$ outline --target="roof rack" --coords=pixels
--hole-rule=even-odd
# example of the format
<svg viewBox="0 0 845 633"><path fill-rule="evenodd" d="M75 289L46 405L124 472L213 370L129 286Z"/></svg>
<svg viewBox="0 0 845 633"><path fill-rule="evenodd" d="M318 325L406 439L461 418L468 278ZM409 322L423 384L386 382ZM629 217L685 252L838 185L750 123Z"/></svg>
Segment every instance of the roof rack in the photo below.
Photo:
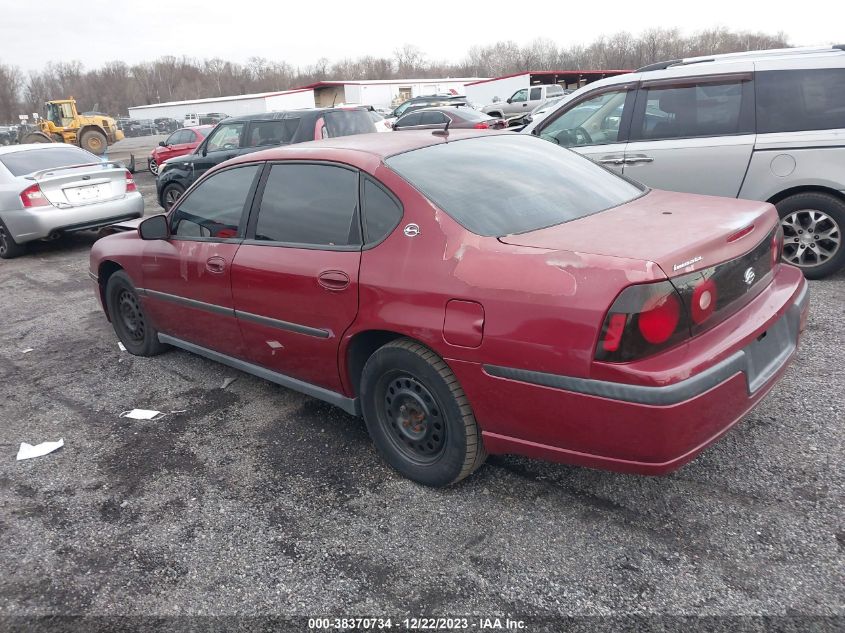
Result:
<svg viewBox="0 0 845 633"><path fill-rule="evenodd" d="M819 47L800 47L780 49L756 50L722 54L711 56L702 56L657 62L638 69L633 72L645 72L666 69L673 66L680 66L724 60L740 59L750 57L762 57L778 55L795 55L808 54L838 50L845 51L845 43L831 46Z"/></svg>

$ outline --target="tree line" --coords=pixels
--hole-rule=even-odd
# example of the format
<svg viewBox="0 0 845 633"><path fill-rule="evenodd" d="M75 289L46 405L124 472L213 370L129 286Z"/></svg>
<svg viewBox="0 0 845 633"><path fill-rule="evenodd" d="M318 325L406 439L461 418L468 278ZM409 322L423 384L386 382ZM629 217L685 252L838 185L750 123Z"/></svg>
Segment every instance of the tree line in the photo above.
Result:
<svg viewBox="0 0 845 633"><path fill-rule="evenodd" d="M364 56L333 61L323 58L310 65L298 68L286 62L253 57L243 64L217 58L198 60L187 57L166 56L133 65L111 60L98 68L85 69L79 61L50 62L40 71L22 72L19 68L0 62L0 122L17 122L18 114L42 113L44 101L75 96L81 111L95 110L117 115L125 114L129 106L171 101L284 90L327 79L343 80L479 76L494 77L527 70L560 69L634 69L656 61L693 56L786 47L790 45L784 33L769 34L758 32L734 31L721 27L684 35L676 28L653 28L636 35L626 32L600 37L588 45L561 45L549 39L537 39L525 45L509 41L471 47L460 62L438 61L413 45L403 45L389 57Z"/></svg>

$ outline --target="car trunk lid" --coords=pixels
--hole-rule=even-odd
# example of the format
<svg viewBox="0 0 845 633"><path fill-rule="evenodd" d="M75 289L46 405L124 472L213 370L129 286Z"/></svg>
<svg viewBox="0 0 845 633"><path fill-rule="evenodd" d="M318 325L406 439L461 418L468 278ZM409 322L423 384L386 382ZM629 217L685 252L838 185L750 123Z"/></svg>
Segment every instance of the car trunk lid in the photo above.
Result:
<svg viewBox="0 0 845 633"><path fill-rule="evenodd" d="M64 208L88 205L121 198L126 194L127 182L126 176L127 171L123 166L116 163L103 163L99 165L84 165L64 167L41 171L26 177L28 181L33 179L39 186L47 200L56 207Z"/></svg>
<svg viewBox="0 0 845 633"><path fill-rule="evenodd" d="M520 246L622 257L654 262L671 278L739 258L753 250L777 225L777 214L773 206L767 203L653 190L626 204L569 222L521 234L504 235L498 239L502 242Z"/></svg>

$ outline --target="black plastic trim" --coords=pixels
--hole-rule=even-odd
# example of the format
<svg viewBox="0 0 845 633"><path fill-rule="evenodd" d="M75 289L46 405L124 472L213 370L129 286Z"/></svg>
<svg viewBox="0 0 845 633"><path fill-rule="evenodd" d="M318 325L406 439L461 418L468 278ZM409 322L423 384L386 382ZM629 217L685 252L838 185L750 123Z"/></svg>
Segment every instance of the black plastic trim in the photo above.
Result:
<svg viewBox="0 0 845 633"><path fill-rule="evenodd" d="M352 415L360 416L360 404L358 398L350 398L336 392L324 388L268 369L194 344L165 334L158 334L159 342L171 345L269 381L279 385L318 399L338 407Z"/></svg>
<svg viewBox="0 0 845 633"><path fill-rule="evenodd" d="M236 317L266 326L320 338L331 338L331 332L327 330L302 325L246 312L235 310L234 313Z"/></svg>
<svg viewBox="0 0 845 633"><path fill-rule="evenodd" d="M738 373L743 373L748 377L759 362L753 350L756 340L746 347L691 378L669 385L657 387L635 385L560 375L515 368L483 364L483 370L490 376L611 399L645 405L668 406L691 399L709 390ZM785 320L790 339L777 356L755 373L754 378L748 382L748 394L753 394L769 380L790 358L796 347L801 314L808 300L806 285L800 295L780 319ZM776 329L777 321L767 331Z"/></svg>
<svg viewBox="0 0 845 633"><path fill-rule="evenodd" d="M140 288L136 288L137 294L154 298L176 304L203 310L217 314L233 317L235 316L235 312L233 308L229 308L215 304L208 303L180 296L148 289Z"/></svg>

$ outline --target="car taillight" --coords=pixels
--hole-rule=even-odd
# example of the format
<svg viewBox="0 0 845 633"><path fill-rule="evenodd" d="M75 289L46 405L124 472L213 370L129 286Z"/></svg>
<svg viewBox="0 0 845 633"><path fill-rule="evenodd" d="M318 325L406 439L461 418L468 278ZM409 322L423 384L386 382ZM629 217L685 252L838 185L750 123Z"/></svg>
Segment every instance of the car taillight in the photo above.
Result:
<svg viewBox="0 0 845 633"><path fill-rule="evenodd" d="M623 362L647 356L690 337L688 317L680 296L669 280L661 282L628 286L616 299L607 314L596 351L596 360Z"/></svg>
<svg viewBox="0 0 845 633"><path fill-rule="evenodd" d="M487 122L479 122L474 125L475 130L476 129L489 129L489 126Z"/></svg>
<svg viewBox="0 0 845 633"><path fill-rule="evenodd" d="M20 198L24 207L27 208L49 206L49 202L44 195L38 184L33 184L20 193Z"/></svg>
<svg viewBox="0 0 845 633"><path fill-rule="evenodd" d="M133 175L127 170L125 174L126 184L126 193L133 192L137 192L137 186L134 179Z"/></svg>

